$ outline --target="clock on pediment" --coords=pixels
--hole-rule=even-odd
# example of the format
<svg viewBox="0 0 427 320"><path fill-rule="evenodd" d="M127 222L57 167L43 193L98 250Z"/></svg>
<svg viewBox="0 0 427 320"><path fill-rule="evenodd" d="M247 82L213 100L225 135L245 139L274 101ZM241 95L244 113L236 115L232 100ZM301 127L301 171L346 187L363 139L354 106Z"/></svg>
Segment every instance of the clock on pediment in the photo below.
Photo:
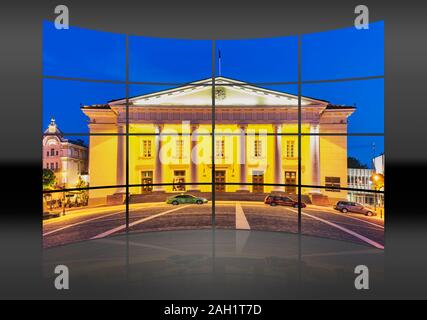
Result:
<svg viewBox="0 0 427 320"><path fill-rule="evenodd" d="M217 87L216 89L215 87L215 99L219 100L223 100L227 97L226 96L225 88L221 87Z"/></svg>

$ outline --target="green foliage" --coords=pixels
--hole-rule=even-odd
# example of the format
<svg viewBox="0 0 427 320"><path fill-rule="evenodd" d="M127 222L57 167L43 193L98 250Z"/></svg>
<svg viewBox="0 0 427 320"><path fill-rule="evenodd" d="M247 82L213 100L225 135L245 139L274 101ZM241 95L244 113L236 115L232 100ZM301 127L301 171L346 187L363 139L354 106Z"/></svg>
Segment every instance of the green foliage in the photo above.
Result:
<svg viewBox="0 0 427 320"><path fill-rule="evenodd" d="M88 204L89 197L88 192L87 190L81 190L80 193L80 198L84 206ZM77 184L76 183L76 188L84 188L88 187L88 183L87 183L83 180L82 180L81 176L79 176L79 180Z"/></svg>
<svg viewBox="0 0 427 320"><path fill-rule="evenodd" d="M49 169L43 169L42 181L43 183L43 190L49 190L54 189L56 182L56 177L53 171Z"/></svg>
<svg viewBox="0 0 427 320"><path fill-rule="evenodd" d="M348 168L363 169L368 169L368 166L366 164L362 164L359 159L352 157L348 157L348 159L347 164Z"/></svg>
<svg viewBox="0 0 427 320"><path fill-rule="evenodd" d="M88 184L83 180L82 180L81 176L79 176L79 180L76 185L76 188L84 188L88 186Z"/></svg>

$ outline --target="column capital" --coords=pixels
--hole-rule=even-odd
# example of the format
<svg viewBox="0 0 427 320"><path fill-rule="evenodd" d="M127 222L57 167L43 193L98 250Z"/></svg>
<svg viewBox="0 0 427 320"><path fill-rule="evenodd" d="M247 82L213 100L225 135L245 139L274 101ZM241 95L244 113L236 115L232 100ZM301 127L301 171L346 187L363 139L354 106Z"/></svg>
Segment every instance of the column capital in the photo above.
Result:
<svg viewBox="0 0 427 320"><path fill-rule="evenodd" d="M156 133L159 133L159 135L162 131L164 127L164 124L156 124L154 125Z"/></svg>
<svg viewBox="0 0 427 320"><path fill-rule="evenodd" d="M198 129L200 125L198 124L191 124L190 127L192 132Z"/></svg>
<svg viewBox="0 0 427 320"><path fill-rule="evenodd" d="M276 123L272 125L274 126L273 127L274 133L281 133L282 125L282 123Z"/></svg>
<svg viewBox="0 0 427 320"><path fill-rule="evenodd" d="M313 133L319 133L319 123L311 123L310 126L310 132Z"/></svg>
<svg viewBox="0 0 427 320"><path fill-rule="evenodd" d="M242 124L238 124L240 130L245 131L247 130L248 124L244 123Z"/></svg>
<svg viewBox="0 0 427 320"><path fill-rule="evenodd" d="M126 124L121 123L117 123L117 127L118 133L124 133L126 130Z"/></svg>

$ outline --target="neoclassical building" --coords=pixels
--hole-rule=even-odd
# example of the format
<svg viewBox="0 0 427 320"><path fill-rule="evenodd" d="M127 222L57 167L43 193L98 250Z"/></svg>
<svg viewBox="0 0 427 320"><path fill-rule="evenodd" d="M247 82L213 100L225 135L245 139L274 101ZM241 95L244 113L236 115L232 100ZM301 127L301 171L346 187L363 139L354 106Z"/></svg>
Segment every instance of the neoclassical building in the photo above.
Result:
<svg viewBox="0 0 427 320"><path fill-rule="evenodd" d="M174 88L129 98L129 184L138 186L129 188L132 194L159 192L177 192L190 191L211 192L211 185L196 184L212 182L212 148L215 158L214 181L225 182L231 185L216 185L216 192L251 192L259 194L273 192L296 193L298 180L298 96L282 92L250 85L242 81L217 76L215 80L215 138L212 147L212 90L210 78ZM347 137L334 135L328 136L318 134L347 133L347 119L356 109L351 106L338 106L325 101L307 97L301 97L302 111L301 177L304 194L322 195L334 199L347 197L347 192L310 187L315 185L341 187L347 187ZM89 151L89 186L124 185L126 180L126 98L99 105L83 106L82 110L89 119L89 132L99 134L90 136ZM123 193L123 188L90 190L91 201L105 200L109 195ZM267 185L247 186L238 183L263 183ZM267 184L287 184L290 186L273 186ZM167 183L171 185L149 185Z"/></svg>

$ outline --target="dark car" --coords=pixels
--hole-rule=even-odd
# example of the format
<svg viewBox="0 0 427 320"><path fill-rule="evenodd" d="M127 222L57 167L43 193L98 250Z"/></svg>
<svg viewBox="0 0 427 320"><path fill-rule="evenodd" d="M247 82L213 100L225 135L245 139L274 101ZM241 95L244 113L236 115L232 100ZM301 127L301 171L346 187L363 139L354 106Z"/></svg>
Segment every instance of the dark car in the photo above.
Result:
<svg viewBox="0 0 427 320"><path fill-rule="evenodd" d="M201 204L209 202L206 198L198 197L188 194L180 194L171 197L166 200L166 203L175 205L182 204Z"/></svg>
<svg viewBox="0 0 427 320"><path fill-rule="evenodd" d="M271 206L278 206L276 205L285 206L290 206L296 208L298 208L298 201L296 201L287 196L269 195L264 199L264 204L268 204ZM301 203L301 208L305 208L306 204L302 202Z"/></svg>
<svg viewBox="0 0 427 320"><path fill-rule="evenodd" d="M364 214L367 216L372 216L376 215L376 213L371 207L362 205L362 204L356 202L346 201L338 201L334 207L334 209L343 212L341 213L346 213L351 212Z"/></svg>

